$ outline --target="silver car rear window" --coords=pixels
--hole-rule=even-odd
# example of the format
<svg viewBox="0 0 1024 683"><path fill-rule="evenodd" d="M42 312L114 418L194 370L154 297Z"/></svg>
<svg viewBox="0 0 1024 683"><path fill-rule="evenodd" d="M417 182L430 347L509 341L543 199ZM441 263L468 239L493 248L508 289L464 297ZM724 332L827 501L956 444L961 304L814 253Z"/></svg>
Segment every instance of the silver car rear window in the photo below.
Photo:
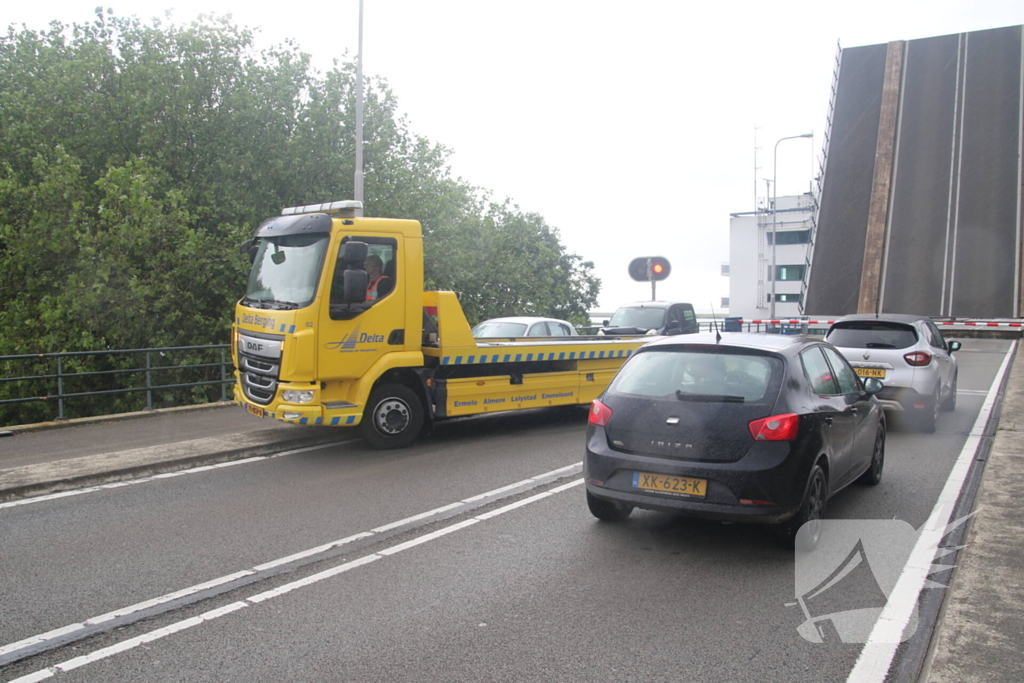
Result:
<svg viewBox="0 0 1024 683"><path fill-rule="evenodd" d="M712 400L716 399L750 402L762 401L770 387L773 373L782 373L782 361L775 357L701 351L668 349L639 353L622 368L609 388L610 392L655 398L678 400Z"/></svg>
<svg viewBox="0 0 1024 683"><path fill-rule="evenodd" d="M826 341L838 347L849 348L877 348L900 349L912 347L917 343L918 337L916 329L910 325L888 321L876 321L868 320L837 323L833 326L826 337Z"/></svg>

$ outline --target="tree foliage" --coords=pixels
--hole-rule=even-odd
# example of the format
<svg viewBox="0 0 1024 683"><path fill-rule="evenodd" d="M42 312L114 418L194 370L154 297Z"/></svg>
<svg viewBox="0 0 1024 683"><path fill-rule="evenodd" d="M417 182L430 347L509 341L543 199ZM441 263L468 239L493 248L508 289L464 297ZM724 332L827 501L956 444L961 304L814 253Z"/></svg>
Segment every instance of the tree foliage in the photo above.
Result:
<svg viewBox="0 0 1024 683"><path fill-rule="evenodd" d="M226 341L234 304L244 286L247 263L236 248L260 221L286 207L352 197L354 168L355 66L346 61L321 74L294 43L258 53L251 32L224 18L205 18L186 26L141 21L98 10L92 24L66 26L54 21L45 31L11 27L0 41L0 354L220 343ZM497 203L480 189L450 175L449 149L412 132L384 78L367 78L364 99L364 155L366 214L419 219L425 230L427 286L459 291L471 322L498 315L537 313L585 321L585 311L595 304L598 287L591 264L566 251L557 231L536 214L523 213L509 202Z"/></svg>

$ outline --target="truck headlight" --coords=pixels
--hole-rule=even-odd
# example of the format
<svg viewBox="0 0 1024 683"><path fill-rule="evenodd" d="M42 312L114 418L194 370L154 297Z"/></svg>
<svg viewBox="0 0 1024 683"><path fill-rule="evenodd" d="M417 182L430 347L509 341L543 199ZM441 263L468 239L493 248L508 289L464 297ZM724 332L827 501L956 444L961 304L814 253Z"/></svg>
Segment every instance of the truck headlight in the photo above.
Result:
<svg viewBox="0 0 1024 683"><path fill-rule="evenodd" d="M305 403L310 403L313 399L315 393L311 390L285 390L282 395L284 402L304 404Z"/></svg>

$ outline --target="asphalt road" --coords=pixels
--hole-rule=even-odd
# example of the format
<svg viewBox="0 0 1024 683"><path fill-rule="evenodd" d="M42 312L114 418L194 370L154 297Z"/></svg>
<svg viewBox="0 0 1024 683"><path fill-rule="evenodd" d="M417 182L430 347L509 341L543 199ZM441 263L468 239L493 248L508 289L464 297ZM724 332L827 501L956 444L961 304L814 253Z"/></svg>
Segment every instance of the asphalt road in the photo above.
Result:
<svg viewBox="0 0 1024 683"><path fill-rule="evenodd" d="M834 640L812 645L796 632L804 616L794 605L794 559L761 528L693 521L662 514L637 512L623 525L599 523L588 513L578 481L585 413L539 411L452 421L410 449L396 452L370 452L359 441L74 496L0 508L0 653L5 645L241 571L226 593L152 613L151 617L0 668L0 681L11 681L63 662L82 664L54 678L69 681L515 681L846 680L861 648ZM852 487L830 502L829 519L901 519L916 527L926 521L1010 342L969 339L961 352L958 411L942 415L935 435L890 429L884 480L878 487ZM844 597L853 604L866 599L877 586L855 581ZM318 547L309 557L262 570L267 563ZM96 653L111 655L93 662L74 659Z"/></svg>

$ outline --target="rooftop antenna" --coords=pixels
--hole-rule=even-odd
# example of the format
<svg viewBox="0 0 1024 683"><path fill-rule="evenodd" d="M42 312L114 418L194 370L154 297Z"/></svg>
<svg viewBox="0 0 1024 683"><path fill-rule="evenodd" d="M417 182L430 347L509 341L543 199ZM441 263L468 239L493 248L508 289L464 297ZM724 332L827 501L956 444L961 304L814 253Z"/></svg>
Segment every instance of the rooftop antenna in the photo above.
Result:
<svg viewBox="0 0 1024 683"><path fill-rule="evenodd" d="M721 336L718 325L717 321L717 317L715 311L713 303L710 304L713 319L713 323L716 334L716 344L721 343Z"/></svg>

